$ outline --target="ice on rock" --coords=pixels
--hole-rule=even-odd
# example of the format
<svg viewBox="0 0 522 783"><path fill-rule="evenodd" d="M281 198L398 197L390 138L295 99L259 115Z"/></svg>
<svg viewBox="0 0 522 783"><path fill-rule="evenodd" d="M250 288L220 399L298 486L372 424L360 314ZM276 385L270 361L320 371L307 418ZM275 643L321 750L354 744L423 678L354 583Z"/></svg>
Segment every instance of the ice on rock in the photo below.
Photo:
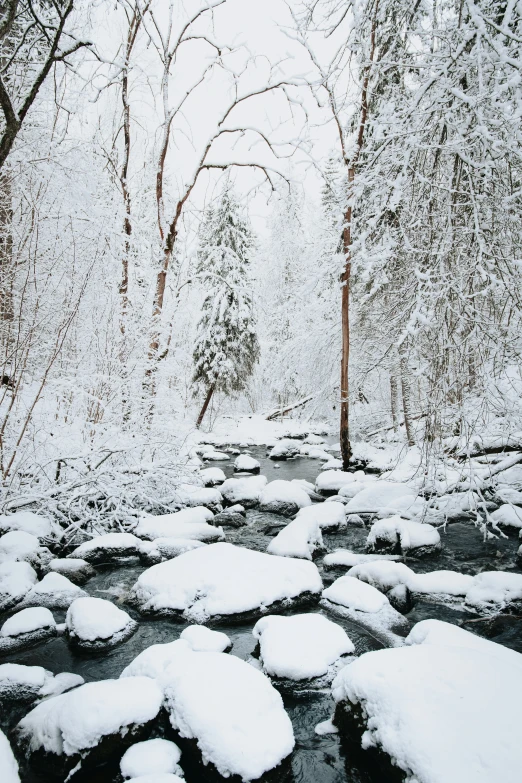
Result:
<svg viewBox="0 0 522 783"><path fill-rule="evenodd" d="M232 643L229 637L225 633L211 630L203 625L193 625L188 627L181 633L180 638L188 643L194 651L203 652L228 652L232 647Z"/></svg>
<svg viewBox="0 0 522 783"><path fill-rule="evenodd" d="M4 783L20 783L20 779L18 771L18 764L16 760L10 744L4 733L0 729L0 780Z"/></svg>
<svg viewBox="0 0 522 783"><path fill-rule="evenodd" d="M320 527L317 520L313 518L309 519L301 519L297 518L288 523L272 540L266 549L269 554L293 558L300 558L311 560L316 553L324 550L323 540Z"/></svg>
<svg viewBox="0 0 522 783"><path fill-rule="evenodd" d="M342 627L319 614L312 613L289 616L270 615L258 621L252 632L259 644L260 660L264 672L277 680L291 681L288 685L302 683L310 687L310 680L318 679L317 687L323 687L329 683L340 667L347 663L344 657L354 652L355 647ZM276 682L276 686L285 685L286 684Z"/></svg>
<svg viewBox="0 0 522 783"><path fill-rule="evenodd" d="M211 468L202 469L199 473L200 478L202 479L206 487L213 487L222 484L226 479L226 475L221 468L213 467L209 467Z"/></svg>
<svg viewBox="0 0 522 783"><path fill-rule="evenodd" d="M37 581L37 575L33 568L26 562L7 562L0 565L0 612L8 611L18 604Z"/></svg>
<svg viewBox="0 0 522 783"><path fill-rule="evenodd" d="M341 503L333 501L329 503L316 504L300 510L296 516L296 520L301 520L317 522L321 530L338 529L346 526L346 519L345 506Z"/></svg>
<svg viewBox="0 0 522 783"><path fill-rule="evenodd" d="M40 538L47 538L52 534L53 526L50 520L43 516L30 511L21 511L10 515L0 515L0 532L4 533L12 531L22 531Z"/></svg>
<svg viewBox="0 0 522 783"><path fill-rule="evenodd" d="M195 539L161 538L157 538L152 541L147 541L141 542L140 549L140 557L147 563L151 565L159 563L173 558L188 551L201 547L206 546L206 543Z"/></svg>
<svg viewBox="0 0 522 783"><path fill-rule="evenodd" d="M321 605L337 614L351 619L394 644L401 643L396 634L403 634L411 628L409 622L398 612L391 605L387 597L374 587L351 576L347 575L334 581L329 587L324 590Z"/></svg>
<svg viewBox="0 0 522 783"><path fill-rule="evenodd" d="M499 526L513 527L515 528L522 529L522 509L512 505L505 504L491 513L491 519Z"/></svg>
<svg viewBox="0 0 522 783"><path fill-rule="evenodd" d="M56 635L56 624L52 613L47 608L27 608L18 612L6 620L0 630L0 652L4 654L20 650Z"/></svg>
<svg viewBox="0 0 522 783"><path fill-rule="evenodd" d="M71 553L70 557L76 559L80 558L92 563L103 562L137 555L141 541L138 537L130 533L108 533L94 538L81 544Z"/></svg>
<svg viewBox="0 0 522 783"><path fill-rule="evenodd" d="M39 582L32 587L27 593L19 605L20 607L46 607L49 609L67 609L73 601L80 597L87 596L86 592L72 582L65 576L58 573L50 572Z"/></svg>
<svg viewBox="0 0 522 783"><path fill-rule="evenodd" d="M401 559L401 555L371 554L365 554L355 553L349 550L343 549L339 549L327 555L323 558L323 563L326 568L345 567L349 568L366 563L386 560L397 561Z"/></svg>
<svg viewBox="0 0 522 783"><path fill-rule="evenodd" d="M297 513L300 509L311 505L311 500L307 492L294 482L282 480L274 480L266 485L262 491L259 498L259 506L260 510L271 513L281 514L285 516L292 516Z"/></svg>
<svg viewBox="0 0 522 783"><path fill-rule="evenodd" d="M246 454L240 454L236 459L234 463L234 472L242 472L259 473L260 467L259 461Z"/></svg>
<svg viewBox="0 0 522 783"><path fill-rule="evenodd" d="M406 779L426 783L500 783L519 783L522 760L522 746L519 740L519 729L521 718L522 668L503 659L501 666L497 657L471 647L420 644L366 653L339 673L331 688L336 702L335 722L342 736L355 750L379 748L390 759L389 774L398 767Z"/></svg>
<svg viewBox="0 0 522 783"><path fill-rule="evenodd" d="M430 525L404 519L396 515L385 519L379 520L373 524L367 539L366 547L371 552L381 551L393 554L404 553L418 557L431 554L441 549L440 535L436 529ZM347 510L351 507L348 503Z"/></svg>
<svg viewBox="0 0 522 783"><path fill-rule="evenodd" d="M308 603L317 599L323 586L316 565L300 560L277 557L229 544L219 543L185 553L174 559L150 568L140 575L132 590L132 598L143 612L164 615L182 615L191 621L204 622L210 618L229 617L235 615L258 616L269 612L274 604Z"/></svg>
<svg viewBox="0 0 522 783"><path fill-rule="evenodd" d="M57 558L50 561L48 567L51 572L61 574L69 579L76 584L82 584L95 574L95 570L86 560L69 557L70 558Z"/></svg>
<svg viewBox="0 0 522 783"><path fill-rule="evenodd" d="M137 630L137 623L125 612L107 600L91 597L82 597L74 601L68 609L66 617L66 630L68 638L71 644L85 650L103 650L114 646L128 639Z"/></svg>
<svg viewBox="0 0 522 783"><path fill-rule="evenodd" d="M353 473L344 472L341 470L326 470L318 475L316 481L316 490L321 493L325 494L330 493L339 493L341 488L354 482L355 480Z"/></svg>
<svg viewBox="0 0 522 783"><path fill-rule="evenodd" d="M152 645L144 650L124 669L120 675L122 678L138 676L144 676L159 680L178 655L186 655L193 652L191 645L185 640L178 639L172 642Z"/></svg>
<svg viewBox="0 0 522 783"><path fill-rule="evenodd" d="M227 479L221 487L221 492L223 496L229 504L241 504L246 508L250 508L256 506L259 502L260 495L267 483L267 478L263 475L249 477Z"/></svg>
<svg viewBox="0 0 522 783"><path fill-rule="evenodd" d="M474 577L472 585L466 594L464 604L466 608L485 614L502 612L514 609L518 611L522 609L522 575L518 574L498 571L492 571L481 573Z"/></svg>
<svg viewBox="0 0 522 783"><path fill-rule="evenodd" d="M237 657L218 653L199 652L180 657L164 676L165 700L171 724L180 736L180 743L184 753L183 739L195 740L202 762L212 765L222 777L237 775L241 781L254 781L289 758L294 746L292 725L284 708L282 699L267 677ZM187 753L194 753L194 743L187 743Z"/></svg>
<svg viewBox="0 0 522 783"><path fill-rule="evenodd" d="M392 503L402 502L407 498L413 502L417 495L417 491L408 485L384 480L377 480L366 486L351 499L347 506L347 513L353 512L362 513L379 512L380 509L387 509L392 507Z"/></svg>
<svg viewBox="0 0 522 783"><path fill-rule="evenodd" d="M183 777L183 772L179 764L181 756L181 751L174 742L164 739L158 738L137 743L131 746L125 753L120 762L120 771L123 779L135 778L146 775L155 775L167 773Z"/></svg>
<svg viewBox="0 0 522 783"><path fill-rule="evenodd" d="M46 756L36 755L35 761L47 763L54 773L64 777L81 761L82 769L89 765L89 752L98 746L104 738L110 737L113 752L119 747L121 753L139 738L140 729L155 719L162 705L163 699L162 689L149 677L134 677L130 679L108 680L88 683L64 694L50 698L37 706L22 719L17 727L17 737L24 751L30 756L43 752Z"/></svg>
<svg viewBox="0 0 522 783"><path fill-rule="evenodd" d="M153 540L159 538L176 538L206 541L214 541L224 538L223 530L206 523L214 519L213 513L204 506L186 509L170 514L147 517L140 520L135 530L136 535L147 540Z"/></svg>

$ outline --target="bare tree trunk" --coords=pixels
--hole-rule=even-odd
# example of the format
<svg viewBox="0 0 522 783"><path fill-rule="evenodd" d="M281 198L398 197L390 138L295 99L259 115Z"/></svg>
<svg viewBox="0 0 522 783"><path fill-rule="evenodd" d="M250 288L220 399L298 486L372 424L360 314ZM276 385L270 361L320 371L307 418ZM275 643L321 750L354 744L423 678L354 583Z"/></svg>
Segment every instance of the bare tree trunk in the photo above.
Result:
<svg viewBox="0 0 522 783"><path fill-rule="evenodd" d="M391 407L392 424L394 432L397 433L399 428L398 403L398 387L397 376L394 369L390 374L390 385Z"/></svg>
<svg viewBox="0 0 522 783"><path fill-rule="evenodd" d="M197 420L196 424L196 428L200 428L203 419L206 412L212 396L214 391L214 386L211 386L209 389L203 405Z"/></svg>
<svg viewBox="0 0 522 783"><path fill-rule="evenodd" d="M351 207L348 207L345 217L345 225L343 231L343 247L345 255L345 268L341 280L342 289L341 312L342 336L341 371L340 388L341 394L340 403L340 438L341 456L343 464L343 470L347 470L352 456L352 452L349 433L349 364L350 342L349 309L350 280L351 270ZM349 171L349 181L353 181L353 166Z"/></svg>
<svg viewBox="0 0 522 783"><path fill-rule="evenodd" d="M409 375L409 370L406 357L403 353L400 358L400 368L402 395L405 428L408 445L411 446L415 445L412 422L411 397L412 399L411 388L411 383Z"/></svg>

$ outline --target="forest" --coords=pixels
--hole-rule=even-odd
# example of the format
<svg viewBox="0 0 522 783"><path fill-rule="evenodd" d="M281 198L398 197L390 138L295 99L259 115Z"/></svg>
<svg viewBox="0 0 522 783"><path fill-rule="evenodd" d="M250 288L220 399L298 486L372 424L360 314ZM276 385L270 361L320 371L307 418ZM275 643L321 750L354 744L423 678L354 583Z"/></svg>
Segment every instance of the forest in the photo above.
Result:
<svg viewBox="0 0 522 783"><path fill-rule="evenodd" d="M221 783L519 783L522 758L518 733L522 710L522 0L28 0L0 0L0 777L3 783Z"/></svg>

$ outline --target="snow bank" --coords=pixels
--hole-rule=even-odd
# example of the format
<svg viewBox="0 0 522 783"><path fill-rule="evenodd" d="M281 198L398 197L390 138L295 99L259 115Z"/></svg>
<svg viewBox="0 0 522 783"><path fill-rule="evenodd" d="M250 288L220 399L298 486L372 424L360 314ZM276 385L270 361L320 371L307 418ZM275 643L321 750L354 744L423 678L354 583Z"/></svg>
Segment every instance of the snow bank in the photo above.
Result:
<svg viewBox="0 0 522 783"><path fill-rule="evenodd" d="M18 764L12 751L11 746L4 733L0 729L0 780L4 783L20 783L20 778L18 772Z"/></svg>
<svg viewBox="0 0 522 783"><path fill-rule="evenodd" d="M153 679L160 679L165 672L178 655L185 655L193 652L191 645L186 640L178 639L172 642L152 645L144 650L124 669L120 675L122 678L138 676L149 677Z"/></svg>
<svg viewBox="0 0 522 783"><path fill-rule="evenodd" d="M83 543L72 552L68 557L84 559L90 562L97 562L114 558L137 556L141 540L131 533L109 533L101 535Z"/></svg>
<svg viewBox="0 0 522 783"><path fill-rule="evenodd" d="M272 539L267 548L269 554L285 557L301 558L311 560L316 552L323 549L323 541L320 527L316 519L296 518L287 525Z"/></svg>
<svg viewBox="0 0 522 783"><path fill-rule="evenodd" d="M39 538L44 538L50 536L52 532L52 522L45 517L29 511L22 511L9 515L0 515L0 532L3 533L16 530L22 531L33 535Z"/></svg>
<svg viewBox="0 0 522 783"><path fill-rule="evenodd" d="M495 511L491 513L491 519L499 526L504 526L522 529L522 509L511 505L506 504L501 506Z"/></svg>
<svg viewBox="0 0 522 783"><path fill-rule="evenodd" d="M86 592L72 582L65 576L58 573L50 572L39 582L32 587L26 594L20 604L20 607L37 606L46 607L50 609L67 609L74 600L81 597L87 596Z"/></svg>
<svg viewBox="0 0 522 783"><path fill-rule="evenodd" d="M37 575L33 568L26 562L7 562L0 565L0 611L8 611L21 601L37 580Z"/></svg>
<svg viewBox="0 0 522 783"><path fill-rule="evenodd" d="M362 712L367 727L362 736L362 748L376 747L382 749L405 774L406 778L423 783L461 783L466 780L475 783L518 783L522 761L522 746L519 740L519 728L522 712L520 697L522 690L522 669L505 661L499 668L497 658L476 649L422 644L394 649L387 649L365 654L338 674L331 690L337 703L336 722L346 731L361 736L361 730L356 727L357 715Z"/></svg>
<svg viewBox="0 0 522 783"><path fill-rule="evenodd" d="M302 614L288 617L272 615L263 618L257 622L252 633L259 643L263 671L270 676L298 681L325 676L332 665L339 662L340 657L353 653L355 648L343 628L319 614Z"/></svg>
<svg viewBox="0 0 522 783"><path fill-rule="evenodd" d="M178 613L193 621L204 622L210 618L245 613L265 614L272 604L317 596L322 588L322 582L316 567L311 563L269 555L219 542L181 555L173 560L154 566L142 573L133 587L132 596L143 612L164 613Z"/></svg>
<svg viewBox="0 0 522 783"><path fill-rule="evenodd" d="M204 626L198 625L193 625L186 628L180 635L180 639L186 641L194 651L203 652L224 652L232 649L232 643L230 639L226 634L208 629Z"/></svg>
<svg viewBox="0 0 522 783"><path fill-rule="evenodd" d="M135 530L137 536L150 540L161 538L178 538L205 541L216 541L224 538L223 530L206 523L215 516L207 509L203 507L189 508L172 514L149 517L141 520Z"/></svg>
<svg viewBox="0 0 522 783"><path fill-rule="evenodd" d="M273 513L280 513L288 516L292 516L300 509L311 505L311 500L307 492L294 482L282 480L274 480L266 485L259 496L259 504L260 510Z"/></svg>
<svg viewBox="0 0 522 783"><path fill-rule="evenodd" d="M278 766L293 750L294 740L291 722L285 711L281 697L265 676L251 666L234 656L202 652L181 658L169 669L164 678L166 703L172 725L182 738L195 739L204 762L213 764L222 776L238 775L243 781L252 781Z"/></svg>
<svg viewBox="0 0 522 783"><path fill-rule="evenodd" d="M91 597L82 597L73 602L67 611L66 620L67 633L70 641L82 647L94 649L100 647L112 646L124 640L134 633L137 628L137 623L125 612L107 600Z"/></svg>
<svg viewBox="0 0 522 783"><path fill-rule="evenodd" d="M306 508L301 509L296 516L296 520L303 520L309 522L316 522L321 530L330 529L336 529L346 526L346 517L344 504L334 501L327 503L315 504Z"/></svg>
<svg viewBox="0 0 522 783"><path fill-rule="evenodd" d="M373 524L367 539L366 546L369 551L390 550L394 554L398 548L402 553L414 554L419 556L440 550L441 546L440 536L437 530L430 525L403 519L397 515L376 522ZM347 507L349 511L350 503Z"/></svg>
<svg viewBox="0 0 522 783"><path fill-rule="evenodd" d="M124 754L120 762L120 770L124 779L148 775L166 773L174 774L183 777L183 772L179 765L181 752L175 743L161 738L157 738L134 744Z"/></svg>
<svg viewBox="0 0 522 783"><path fill-rule="evenodd" d="M259 461L246 454L240 454L236 459L234 463L234 470L237 472L247 472L258 473L260 469L260 465Z"/></svg>
<svg viewBox="0 0 522 783"><path fill-rule="evenodd" d="M465 601L465 607L482 613L496 613L507 609L514 605L522 607L522 585L522 575L508 572L492 571L481 573L474 577L472 585L466 594Z"/></svg>
<svg viewBox="0 0 522 783"><path fill-rule="evenodd" d="M350 567L371 562L387 560L396 561L401 559L401 555L371 554L363 554L355 553L349 550L343 549L339 549L323 557L323 563L326 568L339 567Z"/></svg>

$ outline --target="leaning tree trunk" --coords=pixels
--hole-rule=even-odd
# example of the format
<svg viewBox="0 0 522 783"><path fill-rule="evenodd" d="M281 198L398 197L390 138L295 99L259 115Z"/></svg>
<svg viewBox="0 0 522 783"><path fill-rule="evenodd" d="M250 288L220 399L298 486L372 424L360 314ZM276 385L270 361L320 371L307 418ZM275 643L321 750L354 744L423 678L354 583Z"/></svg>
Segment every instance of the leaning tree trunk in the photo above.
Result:
<svg viewBox="0 0 522 783"><path fill-rule="evenodd" d="M214 386L210 386L208 392L201 410L196 423L196 428L200 428L201 424L206 412L214 391Z"/></svg>
<svg viewBox="0 0 522 783"><path fill-rule="evenodd" d="M403 407L405 427L408 445L411 446L415 445L412 421L412 411L411 407L412 403L412 395L408 364L405 355L401 355L400 360L400 369Z"/></svg>

